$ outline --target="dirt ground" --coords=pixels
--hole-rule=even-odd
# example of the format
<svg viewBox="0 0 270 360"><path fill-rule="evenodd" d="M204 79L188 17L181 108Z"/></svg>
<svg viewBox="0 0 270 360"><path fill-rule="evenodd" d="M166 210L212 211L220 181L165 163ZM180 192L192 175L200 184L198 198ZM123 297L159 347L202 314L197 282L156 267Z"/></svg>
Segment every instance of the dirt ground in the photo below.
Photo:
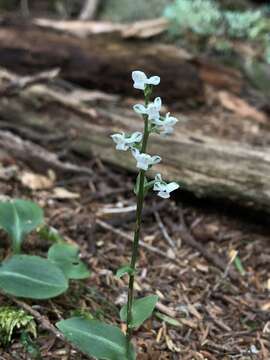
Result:
<svg viewBox="0 0 270 360"><path fill-rule="evenodd" d="M270 359L270 305L269 296L270 286L269 267L270 257L269 234L266 217L261 214L248 213L231 205L219 204L197 199L180 190L171 201L160 199L151 194L146 198L142 236L143 244L141 248L136 285L137 296L159 294L159 304L154 316L136 331L134 338L138 351L138 359L180 359L184 360L223 359ZM83 159L62 149L65 158L74 163L89 167L93 170L93 177L73 175L62 177L57 175L52 188L35 190L22 181L22 174L33 170L7 155L0 158L4 170L14 166L14 172L9 178L0 178L0 193L12 197L21 197L37 201L45 210L47 224L56 228L65 239L79 244L83 258L93 273L88 280L73 283L67 293L49 301L25 301L53 324L59 319L76 314L89 314L112 323L118 323L124 331L124 325L120 323L118 314L120 306L126 301L127 278L117 279L114 275L118 267L129 262L134 218L135 197L132 191L135 175L120 170L103 163L98 159ZM184 127L194 128L194 132L240 140L258 146L268 144L267 126L251 119L244 119L212 104L210 113L208 106L194 112L190 111L185 114L190 120ZM44 329L39 324L36 342L41 351L43 359L88 359ZM0 360L30 359L15 333L10 347L0 349ZM33 234L25 244L24 250L30 253L45 255L50 243ZM8 254L8 241L1 232L2 258ZM11 300L1 296L0 305L12 304ZM236 268L235 255L241 262L243 269ZM174 322L166 320L165 315L174 318ZM64 194L58 191L61 187L67 190Z"/></svg>

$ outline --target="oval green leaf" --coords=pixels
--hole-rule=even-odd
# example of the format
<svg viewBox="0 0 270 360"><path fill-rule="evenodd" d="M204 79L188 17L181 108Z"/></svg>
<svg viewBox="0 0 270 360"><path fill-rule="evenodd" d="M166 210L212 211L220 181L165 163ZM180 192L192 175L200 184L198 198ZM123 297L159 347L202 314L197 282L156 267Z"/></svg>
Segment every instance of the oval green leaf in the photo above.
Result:
<svg viewBox="0 0 270 360"><path fill-rule="evenodd" d="M69 319L60 321L56 325L66 338L84 353L98 359L109 360L135 360L136 358L135 352L131 344L129 346L129 356L127 353L127 343L125 335L121 332L119 328L115 326L106 324L96 320L89 320L79 317L74 317Z"/></svg>
<svg viewBox="0 0 270 360"><path fill-rule="evenodd" d="M33 230L39 225L43 222L43 210L36 204L30 201L23 200L19 199L9 200L11 201L0 202L0 226L7 232L10 237L12 241L13 252L20 252L21 244L25 236Z"/></svg>
<svg viewBox="0 0 270 360"><path fill-rule="evenodd" d="M130 326L133 327L138 327L146 320L150 317L153 311L158 300L158 296L154 295L150 295L143 298L139 299L133 301L132 312L132 320ZM127 318L127 305L125 305L121 308L120 312L120 316L121 320L126 322Z"/></svg>
<svg viewBox="0 0 270 360"><path fill-rule="evenodd" d="M5 292L18 297L37 299L48 299L59 295L68 289L68 282L62 270L49 260L37 256L23 255L15 255L3 263L0 268L0 286Z"/></svg>
<svg viewBox="0 0 270 360"><path fill-rule="evenodd" d="M48 259L53 262L58 266L59 266L64 273L68 279L84 279L89 277L90 273L85 264L80 260L79 253L79 247L69 244L65 244L55 244L50 247L48 253Z"/></svg>

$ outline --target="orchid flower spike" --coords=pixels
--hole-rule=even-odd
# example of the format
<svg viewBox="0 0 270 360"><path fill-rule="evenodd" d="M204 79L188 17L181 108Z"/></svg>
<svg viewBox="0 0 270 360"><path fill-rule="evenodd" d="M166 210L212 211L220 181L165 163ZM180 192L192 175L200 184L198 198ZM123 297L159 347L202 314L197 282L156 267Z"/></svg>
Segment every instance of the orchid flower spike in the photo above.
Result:
<svg viewBox="0 0 270 360"><path fill-rule="evenodd" d="M170 193L175 190L179 188L179 185L175 182L166 183L166 182L162 180L162 178L160 174L157 174L155 177L155 181L153 189L154 191L158 191L158 196L162 197L163 198L170 198Z"/></svg>
<svg viewBox="0 0 270 360"><path fill-rule="evenodd" d="M133 108L135 112L140 114L147 115L148 115L148 119L152 121L156 121L159 119L160 115L159 113L161 109L162 102L160 97L156 97L158 98L155 98L154 102L150 103L146 108L144 105L140 104L136 104Z"/></svg>
<svg viewBox="0 0 270 360"><path fill-rule="evenodd" d="M133 150L132 148L132 153L137 162L136 167L143 170L147 171L149 167L150 166L158 163L161 161L161 157L159 156L150 156L149 154L141 153L140 153L138 149L134 148Z"/></svg>
<svg viewBox="0 0 270 360"><path fill-rule="evenodd" d="M120 133L119 133L111 135L111 136L113 140L116 144L116 149L119 150L125 151L129 149L130 148L132 148L135 143L140 143L143 137L143 134L140 132L135 132L130 135L128 135L123 132L122 132Z"/></svg>
<svg viewBox="0 0 270 360"><path fill-rule="evenodd" d="M165 117L164 119L156 119L152 122L157 126L157 128L160 132L161 135L167 135L172 133L174 129L173 126L179 121L174 117L170 116L170 113L168 112Z"/></svg>
<svg viewBox="0 0 270 360"><path fill-rule="evenodd" d="M133 86L135 89L144 90L146 85L158 85L160 82L160 77L158 76L151 76L149 79L144 72L140 71L133 71L132 74L132 78L134 82L134 84Z"/></svg>

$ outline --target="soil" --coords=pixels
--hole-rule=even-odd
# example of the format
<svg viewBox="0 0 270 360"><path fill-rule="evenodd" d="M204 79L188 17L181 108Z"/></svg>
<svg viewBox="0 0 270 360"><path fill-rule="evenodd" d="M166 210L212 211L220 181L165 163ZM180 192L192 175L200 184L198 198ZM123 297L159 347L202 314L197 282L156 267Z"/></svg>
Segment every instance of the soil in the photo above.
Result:
<svg viewBox="0 0 270 360"><path fill-rule="evenodd" d="M163 200L152 194L147 196L145 206L147 213L144 218L142 237L143 242L164 253L160 254L141 247L136 284L136 296L140 297L149 294L158 294L162 305L148 321L135 332L134 337L139 359L199 359L243 359L270 359L270 307L269 294L270 288L269 265L270 258L269 231L259 214L247 214L238 209L206 203L178 191L172 200ZM135 198L132 191L135 175L119 170L101 162L98 158L82 159L71 153L66 149L61 149L62 158L92 169L94 175L90 177L74 175L63 177L57 176L53 187L49 189L33 190L22 184L21 175L24 171L33 171L25 165L5 155L0 159L4 169L16 165L15 175L10 179L0 179L0 193L12 197L34 199L45 209L47 224L56 228L65 239L79 244L83 258L93 273L88 280L72 283L67 293L49 301L25 301L54 324L60 319L76 314L89 314L112 323L116 323L125 331L124 325L120 323L118 313L120 307L126 299L127 287L127 278L117 279L114 274L120 266L129 262L132 245L128 239L134 229L134 212ZM217 106L211 105L196 111L189 110L185 115L191 120L183 126L194 128L194 134L200 133L238 140L261 146L269 142L265 127L252 119L243 119ZM38 336L34 341L41 350L42 359L88 359L43 328L38 321ZM19 334L15 333L9 348L0 348L0 359L10 360L19 359L30 359L19 339ZM39 238L37 234L32 234L25 243L24 252L45 255L50 243ZM185 240L185 231L210 254L207 261L204 255ZM57 198L57 187L63 187L77 198ZM223 272L210 259L215 255L227 263L227 268ZM178 321L174 325L161 319L158 311ZM7 255L8 243L5 235L1 233L1 240L4 245L2 257ZM12 300L1 295L0 305L13 304ZM238 266L235 260L236 252L243 269ZM230 270L236 275L232 279ZM110 226L105 228L104 223Z"/></svg>

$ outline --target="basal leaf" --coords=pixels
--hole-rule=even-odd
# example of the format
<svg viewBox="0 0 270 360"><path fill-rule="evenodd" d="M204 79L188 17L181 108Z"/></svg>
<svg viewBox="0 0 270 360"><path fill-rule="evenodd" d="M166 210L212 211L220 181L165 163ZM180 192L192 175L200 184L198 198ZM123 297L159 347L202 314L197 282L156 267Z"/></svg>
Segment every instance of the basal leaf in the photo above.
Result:
<svg viewBox="0 0 270 360"><path fill-rule="evenodd" d="M68 279L84 279L89 277L90 273L85 264L80 260L79 253L79 248L76 246L68 244L60 244L55 244L50 247L48 253L48 259L50 260L60 267Z"/></svg>
<svg viewBox="0 0 270 360"><path fill-rule="evenodd" d="M69 319L60 321L56 325L68 340L79 348L83 352L98 359L111 360L135 360L136 356L132 345L129 346L129 357L127 354L127 344L125 335L121 332L119 328L115 326L106 324L96 320L89 320L79 317L75 317Z"/></svg>
<svg viewBox="0 0 270 360"><path fill-rule="evenodd" d="M150 317L153 311L158 300L158 296L154 295L150 295L143 298L139 299L133 301L132 312L132 318L131 327L139 327L144 321ZM125 305L121 308L120 315L121 320L126 322L127 318L127 305Z"/></svg>
<svg viewBox="0 0 270 360"><path fill-rule="evenodd" d="M23 200L19 199L15 199L10 201L0 202L0 226L7 232L11 239L12 243L13 251L17 253L20 252L21 244L25 236L33 230L39 225L43 222L43 210L36 204L30 201Z"/></svg>
<svg viewBox="0 0 270 360"><path fill-rule="evenodd" d="M21 255L15 255L1 264L0 269L0 287L6 292L14 296L37 299L46 299L54 297L66 291L68 287L68 282L64 274L60 268L50 261L39 256Z"/></svg>
<svg viewBox="0 0 270 360"><path fill-rule="evenodd" d="M37 229L37 232L41 239L43 239L52 243L64 243L65 241L61 235L59 234L58 230L53 227L47 225L43 225Z"/></svg>

